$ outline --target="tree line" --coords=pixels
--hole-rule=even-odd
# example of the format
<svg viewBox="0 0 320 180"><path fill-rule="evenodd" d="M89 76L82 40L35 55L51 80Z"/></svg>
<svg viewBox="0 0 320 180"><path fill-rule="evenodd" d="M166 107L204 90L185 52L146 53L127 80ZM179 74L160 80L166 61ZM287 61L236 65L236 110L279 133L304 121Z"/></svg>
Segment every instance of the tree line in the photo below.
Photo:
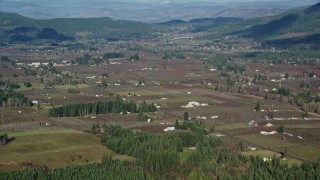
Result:
<svg viewBox="0 0 320 180"><path fill-rule="evenodd" d="M0 107L15 107L28 106L32 106L32 102L21 93L14 92L12 89L5 89L7 90L0 89L0 103L1 101Z"/></svg>
<svg viewBox="0 0 320 180"><path fill-rule="evenodd" d="M143 112L155 112L156 108L154 104L149 105L143 103L142 107L138 108L135 102L131 101L126 101L118 97L116 100L110 101L102 101L86 103L81 102L57 107L52 107L49 111L49 116L52 117L68 117L83 116L93 114L98 114L117 113L121 113L126 114L127 112L136 113L137 113L143 109Z"/></svg>
<svg viewBox="0 0 320 180"><path fill-rule="evenodd" d="M110 156L105 156L102 160L101 164L88 164L77 166L68 166L64 168L49 170L45 168L41 168L29 169L17 171L0 171L0 179L18 179L22 180L37 179L45 179L49 180L64 179L113 179L117 180L124 179L152 179L151 175L145 172L144 171L141 161L125 161L115 160Z"/></svg>

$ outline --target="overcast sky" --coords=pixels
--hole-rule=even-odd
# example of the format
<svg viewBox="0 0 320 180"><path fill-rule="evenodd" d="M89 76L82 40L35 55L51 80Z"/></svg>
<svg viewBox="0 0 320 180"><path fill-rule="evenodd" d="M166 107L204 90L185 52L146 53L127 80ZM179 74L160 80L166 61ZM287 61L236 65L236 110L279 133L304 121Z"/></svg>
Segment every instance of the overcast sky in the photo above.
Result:
<svg viewBox="0 0 320 180"><path fill-rule="evenodd" d="M299 1L308 3L309 2L314 2L317 0L88 0L87 3L88 1L95 2L95 1L102 2L129 2L133 3L136 2L153 3L170 2L174 3L175 2L183 3L184 2L221 2L221 3L226 2L233 2L231 1L238 2L274 2L295 1L295 2ZM50 3L62 1L65 2L75 2L79 1L79 2L84 1L86 0L52 0L54 1L48 0L0 0L0 2L3 1L9 1L28 2L39 2L43 3L50 2Z"/></svg>
<svg viewBox="0 0 320 180"><path fill-rule="evenodd" d="M320 0L0 0L0 4L2 2L10 2L29 3L41 5L53 5L57 6L65 4L73 4L78 3L78 5L81 4L90 4L93 6L97 3L102 4L106 4L112 2L117 2L136 3L141 3L162 4L178 3L199 2L212 2L217 3L238 2L273 2L277 3L282 2L292 2L297 3L303 5L309 5L314 4L318 2L320 2Z"/></svg>

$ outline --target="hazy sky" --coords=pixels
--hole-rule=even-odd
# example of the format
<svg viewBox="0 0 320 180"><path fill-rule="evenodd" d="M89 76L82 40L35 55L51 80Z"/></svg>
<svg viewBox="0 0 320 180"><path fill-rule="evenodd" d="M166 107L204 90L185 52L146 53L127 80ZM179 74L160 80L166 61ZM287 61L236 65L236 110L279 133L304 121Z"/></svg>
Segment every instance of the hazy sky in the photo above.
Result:
<svg viewBox="0 0 320 180"><path fill-rule="evenodd" d="M272 2L297 1L306 2L306 3L310 2L314 2L317 0L91 0L89 1L104 2L132 2L130 3L139 2L150 3L169 2L180 2L178 3L187 2L222 2L220 3L227 2L233 2L231 1L238 2ZM65 2L70 2L85 1L83 0L57 0L53 1L49 0L0 0L0 2L3 1L9 1L28 2L39 2L43 3L52 1L50 3L62 1Z"/></svg>
<svg viewBox="0 0 320 180"><path fill-rule="evenodd" d="M116 19L124 19L147 22L162 22L173 19L177 19L188 20L196 18L211 17L216 17L217 15L247 18L254 16L270 16L269 11L264 11L269 9L271 14L277 11L282 12L281 10L310 5L317 4L320 0L0 0L0 11L17 13L29 17L39 19L47 19L61 17L110 17ZM264 9L260 14L255 11L260 9ZM244 9L248 9L249 11L239 12ZM239 9L239 11L233 10L231 9ZM252 15L250 10L254 11ZM181 3L184 5L178 4L174 3Z"/></svg>
<svg viewBox="0 0 320 180"><path fill-rule="evenodd" d="M136 3L158 3L162 4L177 3L199 2L212 2L216 3L237 2L273 2L277 3L282 2L291 2L308 5L313 4L314 4L320 1L320 0L0 0L0 4L2 2L15 2L26 3L39 4L46 5L44 4L50 5L54 4L57 5L61 4L80 3L88 4L101 3L117 2Z"/></svg>

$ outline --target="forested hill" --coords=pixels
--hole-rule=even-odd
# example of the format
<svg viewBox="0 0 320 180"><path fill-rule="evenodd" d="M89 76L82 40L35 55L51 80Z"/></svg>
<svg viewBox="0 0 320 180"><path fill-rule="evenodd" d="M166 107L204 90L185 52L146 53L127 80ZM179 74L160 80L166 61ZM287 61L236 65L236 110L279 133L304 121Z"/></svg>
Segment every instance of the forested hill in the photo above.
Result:
<svg viewBox="0 0 320 180"><path fill-rule="evenodd" d="M307 8L301 9L292 10L286 13L273 17L261 18L252 24L246 24L243 29L235 32L235 34L245 37L252 38L264 41L268 44L283 46L295 45L304 44L309 44L314 45L320 43L320 3L315 5Z"/></svg>
<svg viewBox="0 0 320 180"><path fill-rule="evenodd" d="M228 17L217 17L215 18L205 18L193 19L189 21L177 20L173 20L165 22L159 23L157 24L168 26L176 25L187 24L206 24L219 25L231 22L239 22L244 20L242 18Z"/></svg>
<svg viewBox="0 0 320 180"><path fill-rule="evenodd" d="M29 41L41 39L66 40L69 40L76 37L103 38L111 40L124 39L129 39L145 37L153 37L162 32L166 31L166 29L157 25L143 23L123 20L115 20L108 18L63 18L43 20L32 19L17 14L0 12L0 36L3 41Z"/></svg>

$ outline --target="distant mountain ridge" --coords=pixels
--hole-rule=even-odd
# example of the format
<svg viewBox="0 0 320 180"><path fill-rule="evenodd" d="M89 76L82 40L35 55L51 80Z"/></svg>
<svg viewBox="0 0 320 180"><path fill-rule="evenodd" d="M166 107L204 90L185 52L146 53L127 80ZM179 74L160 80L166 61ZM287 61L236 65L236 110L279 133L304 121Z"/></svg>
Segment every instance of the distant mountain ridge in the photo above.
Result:
<svg viewBox="0 0 320 180"><path fill-rule="evenodd" d="M203 24L201 23L208 24L213 24L218 25L231 22L239 22L245 20L241 18L231 17L218 17L216 18L203 18L193 19L188 21L178 20L173 20L165 22L159 23L156 24L168 26L177 25L185 24L190 23L194 23Z"/></svg>
<svg viewBox="0 0 320 180"><path fill-rule="evenodd" d="M79 18L102 17L109 17L115 19L121 19L152 23L156 23L168 21L175 19L180 19L186 21L193 19L224 17L237 17L246 19L250 18L263 17L281 13L291 8L314 4L317 0L308 0L300 1L292 0L269 2L271 1L265 2L260 1L254 2L241 2L237 1L231 2L222 1L206 2L184 2L176 3L168 1L155 3L156 2L151 3L147 1L136 3L133 1L109 1L93 0L89 1L79 0L70 0L66 1L58 0L54 1L28 0L13 1L11 0L0 0L0 11L13 12L29 17L39 19L66 18Z"/></svg>
<svg viewBox="0 0 320 180"><path fill-rule="evenodd" d="M0 37L1 41L21 41L26 42L40 39L55 40L61 41L62 40L70 40L76 37L102 38L111 40L126 39L130 39L144 37L153 37L167 29L160 27L156 25L123 20L114 20L110 18L60 18L56 19L40 20L29 18L13 13L8 13L0 12Z"/></svg>
<svg viewBox="0 0 320 180"><path fill-rule="evenodd" d="M110 18L63 18L40 20L29 18L13 13L6 13L0 12L0 41L22 41L26 42L41 39L63 41L61 40L70 40L74 38L102 38L110 40L124 40L145 37L152 38L171 29L165 26L190 24L188 32L215 32L219 31L225 34L233 34L249 38L253 38L262 42L267 45L276 45L283 46L292 44L292 45L312 43L314 45L320 42L320 2L315 5L303 8L293 9L279 15L247 20L240 18L228 17L206 18L198 18L187 21L181 20L172 20L167 22L156 24L151 24L122 20L114 20Z"/></svg>

